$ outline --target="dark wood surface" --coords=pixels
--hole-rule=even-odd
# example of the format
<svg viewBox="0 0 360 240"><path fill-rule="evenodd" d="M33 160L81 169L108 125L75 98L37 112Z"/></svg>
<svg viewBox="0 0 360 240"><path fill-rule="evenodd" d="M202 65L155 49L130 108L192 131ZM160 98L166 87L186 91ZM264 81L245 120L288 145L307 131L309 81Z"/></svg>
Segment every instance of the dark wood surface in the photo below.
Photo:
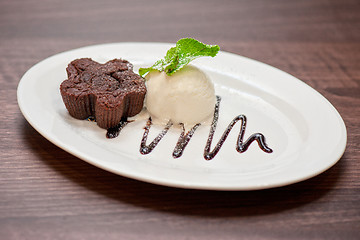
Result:
<svg viewBox="0 0 360 240"><path fill-rule="evenodd" d="M151 1L141 0L130 1L22 0L0 0L0 176L0 239L208 239L360 239L360 18L360 2L356 0L307 0L303 1L271 0L242 1L232 0ZM207 43L218 43L223 50L249 57L272 65L297 77L321 93L336 107L346 123L348 134L348 143L345 153L338 163L326 172L307 181L280 188L246 192L223 192L188 190L159 186L141 182L109 173L86 163L50 143L32 128L23 117L17 105L16 91L19 80L32 65L53 54L83 46L100 43L134 41L139 42L176 42L180 37L193 37Z"/></svg>

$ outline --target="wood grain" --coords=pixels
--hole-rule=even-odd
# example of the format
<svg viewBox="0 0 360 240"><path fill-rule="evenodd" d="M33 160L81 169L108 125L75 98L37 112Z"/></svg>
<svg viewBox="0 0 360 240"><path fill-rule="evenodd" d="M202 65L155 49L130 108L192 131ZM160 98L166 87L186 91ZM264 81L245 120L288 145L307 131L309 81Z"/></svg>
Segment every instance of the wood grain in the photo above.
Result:
<svg viewBox="0 0 360 240"><path fill-rule="evenodd" d="M238 1L234 0L152 1L106 1L0 0L0 132L0 239L8 240L17 239L359 239L360 233L360 16L360 2L356 0L318 0L292 1L280 0ZM220 192L177 189L144 183L112 174L92 166L71 155L50 143L33 129L25 120L18 107L16 97L17 85L22 75L34 64L47 57L60 52L92 44L129 41L152 42L174 42L187 35L209 43L219 44L223 50L246 56L270 64L297 77L317 90L333 104L342 116L347 126L348 140L346 152L336 165L322 174L307 181L280 188L247 192Z"/></svg>

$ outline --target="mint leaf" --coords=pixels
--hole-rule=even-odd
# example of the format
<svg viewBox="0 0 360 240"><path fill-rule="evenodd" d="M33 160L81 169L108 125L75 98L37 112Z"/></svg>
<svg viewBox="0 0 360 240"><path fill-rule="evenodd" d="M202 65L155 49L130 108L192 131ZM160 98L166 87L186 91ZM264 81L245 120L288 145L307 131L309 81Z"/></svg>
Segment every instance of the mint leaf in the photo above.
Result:
<svg viewBox="0 0 360 240"><path fill-rule="evenodd" d="M176 44L176 46L169 49L166 55L163 59L156 61L154 65L148 68L140 68L138 73L142 76L153 70L163 71L169 76L179 70L193 60L199 57L205 56L209 56L213 57L217 54L220 49L218 45L207 45L196 40L191 38L185 38L179 40Z"/></svg>

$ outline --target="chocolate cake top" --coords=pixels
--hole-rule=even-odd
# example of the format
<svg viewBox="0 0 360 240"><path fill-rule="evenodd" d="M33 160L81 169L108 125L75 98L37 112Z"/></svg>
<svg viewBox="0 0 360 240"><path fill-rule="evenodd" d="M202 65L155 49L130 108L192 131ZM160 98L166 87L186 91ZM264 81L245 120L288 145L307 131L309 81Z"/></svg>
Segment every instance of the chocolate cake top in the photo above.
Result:
<svg viewBox="0 0 360 240"><path fill-rule="evenodd" d="M61 88L62 93L73 95L77 97L90 94L96 97L97 103L103 105L109 109L121 104L122 99L130 94L145 94L146 92L144 81L140 76L134 73L132 64L125 60L119 59L115 59L102 64L96 62L89 58L81 58L73 61L69 64L66 70L67 71L68 79L63 82Z"/></svg>

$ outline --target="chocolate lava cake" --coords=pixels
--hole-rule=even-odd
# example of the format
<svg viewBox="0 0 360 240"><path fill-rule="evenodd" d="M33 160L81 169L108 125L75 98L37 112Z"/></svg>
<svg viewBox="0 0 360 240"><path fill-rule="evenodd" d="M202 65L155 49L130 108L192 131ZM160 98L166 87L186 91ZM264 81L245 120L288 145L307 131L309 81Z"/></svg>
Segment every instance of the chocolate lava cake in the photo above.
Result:
<svg viewBox="0 0 360 240"><path fill-rule="evenodd" d="M60 86L60 91L65 105L71 116L77 119L85 119L89 117L94 117L99 127L107 129L116 126L124 118L133 116L137 114L142 110L146 89L144 79L134 73L132 64L125 60L119 59L115 59L102 64L96 62L89 58L81 58L71 62L66 69L68 77Z"/></svg>

